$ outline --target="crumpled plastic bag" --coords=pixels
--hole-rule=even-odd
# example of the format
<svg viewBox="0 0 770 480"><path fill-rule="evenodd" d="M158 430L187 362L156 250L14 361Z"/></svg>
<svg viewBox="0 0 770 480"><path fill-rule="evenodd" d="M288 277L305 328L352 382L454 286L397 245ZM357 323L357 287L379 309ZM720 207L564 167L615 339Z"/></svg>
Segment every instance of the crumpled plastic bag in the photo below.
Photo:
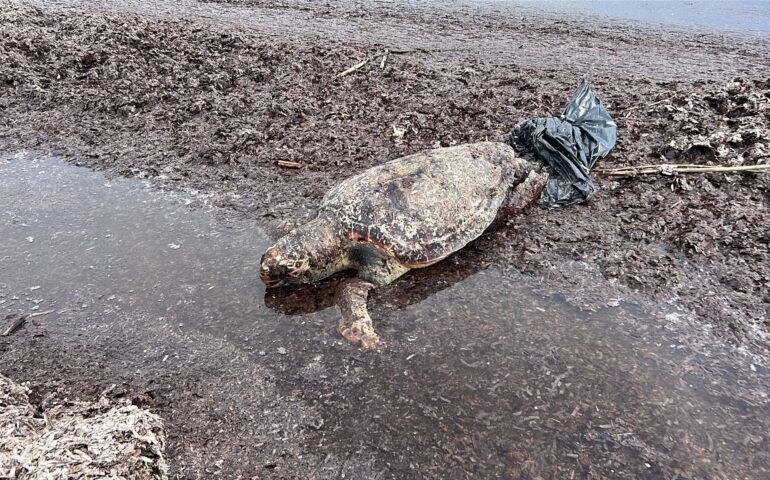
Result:
<svg viewBox="0 0 770 480"><path fill-rule="evenodd" d="M539 205L544 208L553 209L584 202L591 198L595 189L589 173L599 158L605 157L615 145L616 141L617 126L608 111L591 90L586 80L582 80L577 90L566 106L560 117L534 118L526 119L514 126L511 132L511 142L521 155L544 162L551 170L548 182L539 200Z"/></svg>

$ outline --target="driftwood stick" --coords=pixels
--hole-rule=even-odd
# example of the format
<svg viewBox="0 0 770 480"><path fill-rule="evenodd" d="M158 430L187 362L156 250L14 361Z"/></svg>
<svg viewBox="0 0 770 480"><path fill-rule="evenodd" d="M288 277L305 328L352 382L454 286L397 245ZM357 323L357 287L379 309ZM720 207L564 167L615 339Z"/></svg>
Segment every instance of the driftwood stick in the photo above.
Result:
<svg viewBox="0 0 770 480"><path fill-rule="evenodd" d="M429 50L421 48L417 48L415 49L392 49L389 53L396 55L415 53L427 53L431 54L434 52L438 52L451 51L449 50Z"/></svg>
<svg viewBox="0 0 770 480"><path fill-rule="evenodd" d="M302 164L296 162L284 160L278 160L277 162L277 166L285 168L298 169L302 167Z"/></svg>
<svg viewBox="0 0 770 480"><path fill-rule="evenodd" d="M350 74L356 71L364 66L369 62L369 57L361 62L353 66L337 75L337 78L341 78Z"/></svg>
<svg viewBox="0 0 770 480"><path fill-rule="evenodd" d="M19 316L3 333L1 336L6 337L12 334L23 326L29 316L26 314Z"/></svg>
<svg viewBox="0 0 770 480"><path fill-rule="evenodd" d="M37 312L30 314L23 314L18 317L0 336L6 337L9 336L18 330L25 324L27 319L30 319L35 317L47 315L54 312L54 310L47 310L49 311Z"/></svg>
<svg viewBox="0 0 770 480"><path fill-rule="evenodd" d="M677 165L673 164L661 164L659 165L643 165L632 167L624 167L612 169L598 169L594 171L599 175L616 176L633 176L643 174L658 174L671 175L681 173L703 173L726 172L745 172L770 173L770 164L733 166L723 165L704 165L682 164Z"/></svg>
<svg viewBox="0 0 770 480"><path fill-rule="evenodd" d="M385 53L381 61L380 66L381 69L384 69L385 67L386 62L390 53L391 52L387 49L386 48Z"/></svg>

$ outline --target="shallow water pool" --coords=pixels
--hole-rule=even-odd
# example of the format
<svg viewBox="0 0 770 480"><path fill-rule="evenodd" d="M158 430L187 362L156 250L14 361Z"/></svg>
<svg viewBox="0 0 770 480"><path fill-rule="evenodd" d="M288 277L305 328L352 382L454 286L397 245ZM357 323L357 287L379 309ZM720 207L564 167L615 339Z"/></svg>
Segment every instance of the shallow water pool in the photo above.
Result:
<svg viewBox="0 0 770 480"><path fill-rule="evenodd" d="M139 311L181 329L193 329L213 338L226 338L268 369L283 395L300 398L318 412L324 421L311 429L307 449L327 458L367 459L381 478L577 478L600 474L620 478L765 478L770 474L768 374L760 359L748 357L705 333L678 321L681 313L654 314L628 302L593 313L581 311L557 296L538 296L529 278L512 276L462 255L410 275L373 295L371 309L376 326L388 344L381 352L364 352L344 343L334 331L338 313L332 302L335 280L313 287L266 291L256 277L260 255L270 242L256 222L207 207L200 195L160 192L141 180L114 178L52 158L25 152L0 159L0 312L72 311L133 326L119 313Z"/></svg>

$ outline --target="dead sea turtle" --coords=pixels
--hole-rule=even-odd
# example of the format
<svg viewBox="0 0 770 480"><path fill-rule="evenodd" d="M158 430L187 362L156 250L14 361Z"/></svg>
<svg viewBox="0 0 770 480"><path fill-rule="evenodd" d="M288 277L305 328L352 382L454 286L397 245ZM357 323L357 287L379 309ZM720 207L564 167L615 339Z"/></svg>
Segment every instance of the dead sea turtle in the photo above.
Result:
<svg viewBox="0 0 770 480"><path fill-rule="evenodd" d="M538 199L549 177L541 164L521 159L512 147L504 143L483 142L431 150L394 160L347 179L326 194L314 219L290 232L267 250L261 260L261 279L269 286L284 284L316 282L340 271L352 269L357 271L357 277L340 283L336 296L342 315L338 331L352 343L369 348L379 341L366 308L368 293L372 288L390 283L411 269L425 267L444 259L478 237L496 220L526 209Z"/></svg>

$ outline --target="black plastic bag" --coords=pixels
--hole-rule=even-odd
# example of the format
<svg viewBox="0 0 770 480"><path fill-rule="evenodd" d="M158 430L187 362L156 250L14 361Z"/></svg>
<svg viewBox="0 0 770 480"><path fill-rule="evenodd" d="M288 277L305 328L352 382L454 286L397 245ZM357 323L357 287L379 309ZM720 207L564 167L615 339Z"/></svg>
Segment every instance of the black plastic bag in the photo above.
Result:
<svg viewBox="0 0 770 480"><path fill-rule="evenodd" d="M591 198L595 189L589 173L598 159L606 156L615 145L617 126L607 110L593 93L586 80L583 80L560 117L536 118L527 119L514 126L511 132L511 142L523 156L537 159L547 164L552 169L547 185L540 198L539 205L544 208L559 208L584 202Z"/></svg>

